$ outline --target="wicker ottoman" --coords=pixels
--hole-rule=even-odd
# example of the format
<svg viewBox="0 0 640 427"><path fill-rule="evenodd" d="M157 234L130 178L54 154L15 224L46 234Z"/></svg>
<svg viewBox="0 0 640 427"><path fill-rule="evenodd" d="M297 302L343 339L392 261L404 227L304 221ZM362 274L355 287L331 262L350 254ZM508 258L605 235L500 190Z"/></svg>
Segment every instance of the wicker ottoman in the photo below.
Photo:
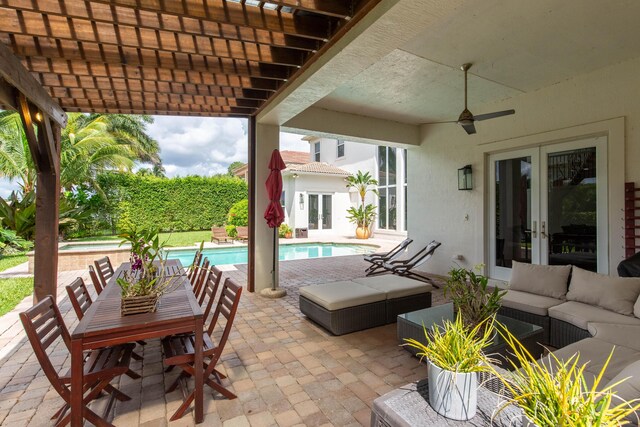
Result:
<svg viewBox="0 0 640 427"><path fill-rule="evenodd" d="M386 293L351 281L337 282L303 287L299 289L300 294L299 301L301 312L313 321L321 325L335 335L341 335L386 324Z"/></svg>
<svg viewBox="0 0 640 427"><path fill-rule="evenodd" d="M386 324L395 323L399 314L411 312L425 308L431 307L432 300L431 293L433 286L427 283L408 278L395 275L382 275L370 277L352 279L354 282L386 293Z"/></svg>

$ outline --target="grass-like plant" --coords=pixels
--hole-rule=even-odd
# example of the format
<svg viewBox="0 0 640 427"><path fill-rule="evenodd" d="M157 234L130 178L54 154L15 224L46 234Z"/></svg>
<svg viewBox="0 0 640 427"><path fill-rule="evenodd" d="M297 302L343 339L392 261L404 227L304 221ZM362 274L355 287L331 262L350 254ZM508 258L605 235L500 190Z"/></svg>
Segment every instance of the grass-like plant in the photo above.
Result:
<svg viewBox="0 0 640 427"><path fill-rule="evenodd" d="M570 427L610 427L628 424L625 418L640 408L640 398L627 402L615 395L614 388L625 380L609 385L599 390L603 375L612 357L615 347L611 352L590 388L585 379L585 363L580 363L578 352L563 362L550 352L547 362L535 360L522 344L505 328L497 328L514 355L509 360L516 370L506 376L496 371L495 373L504 383L507 394L511 396L506 404L500 410L510 404L520 407L529 420L541 427L551 426Z"/></svg>
<svg viewBox="0 0 640 427"><path fill-rule="evenodd" d="M494 333L494 318L490 317L472 327L467 326L463 321L462 316L458 313L454 321L445 320L442 326L435 325L430 331L423 326L426 344L407 337L405 345L417 349L421 361L425 357L438 367L445 370L460 373L487 372L492 370L489 365L495 361L485 354L484 349L493 342Z"/></svg>

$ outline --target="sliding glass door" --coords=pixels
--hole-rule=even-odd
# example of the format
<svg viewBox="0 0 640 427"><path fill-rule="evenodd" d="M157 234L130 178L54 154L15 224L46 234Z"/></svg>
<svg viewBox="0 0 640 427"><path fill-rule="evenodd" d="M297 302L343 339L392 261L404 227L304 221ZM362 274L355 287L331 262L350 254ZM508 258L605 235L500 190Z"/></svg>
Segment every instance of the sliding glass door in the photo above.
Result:
<svg viewBox="0 0 640 427"><path fill-rule="evenodd" d="M608 243L606 177L606 137L588 139L492 155L490 159L490 219L489 272L492 278L508 280L513 261L536 264L555 265L572 264L588 270L608 273Z"/></svg>

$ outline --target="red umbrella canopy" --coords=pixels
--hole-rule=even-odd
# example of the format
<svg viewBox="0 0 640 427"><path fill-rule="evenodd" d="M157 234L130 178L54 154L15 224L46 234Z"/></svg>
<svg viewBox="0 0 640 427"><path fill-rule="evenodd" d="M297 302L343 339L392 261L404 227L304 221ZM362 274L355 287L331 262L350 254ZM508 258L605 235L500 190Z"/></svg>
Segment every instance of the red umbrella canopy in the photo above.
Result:
<svg viewBox="0 0 640 427"><path fill-rule="evenodd" d="M282 181L281 170L285 169L286 165L283 160L278 150L274 148L269 165L270 173L265 183L267 192L270 200L269 204L264 214L264 218L265 218L269 227L274 228L279 227L284 220L285 216L280 201L282 189Z"/></svg>

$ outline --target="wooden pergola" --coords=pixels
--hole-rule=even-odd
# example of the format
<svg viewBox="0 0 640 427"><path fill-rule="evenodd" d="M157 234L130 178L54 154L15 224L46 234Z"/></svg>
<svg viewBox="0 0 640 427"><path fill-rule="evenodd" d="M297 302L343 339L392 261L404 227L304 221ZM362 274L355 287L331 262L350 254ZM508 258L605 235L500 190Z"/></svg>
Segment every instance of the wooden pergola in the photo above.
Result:
<svg viewBox="0 0 640 427"><path fill-rule="evenodd" d="M49 294L56 296L59 180L60 132L66 124L66 112L81 112L249 118L250 218L255 217L255 184L252 177L255 172L255 117L262 107L381 0L71 0L0 0L0 109L14 109L19 111L38 173L35 254L35 302ZM253 258L255 247L249 243L249 290L253 290ZM254 236L255 227L250 223L250 237Z"/></svg>

